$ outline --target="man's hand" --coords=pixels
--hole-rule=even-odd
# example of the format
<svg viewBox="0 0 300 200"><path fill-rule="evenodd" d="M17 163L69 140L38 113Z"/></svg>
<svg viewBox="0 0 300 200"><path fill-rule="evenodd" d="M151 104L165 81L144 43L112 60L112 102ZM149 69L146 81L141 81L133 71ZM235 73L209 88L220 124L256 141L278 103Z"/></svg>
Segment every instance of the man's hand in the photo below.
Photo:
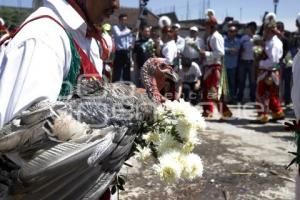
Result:
<svg viewBox="0 0 300 200"><path fill-rule="evenodd" d="M205 50L201 49L199 50L200 58L204 59L206 57L205 54Z"/></svg>
<svg viewBox="0 0 300 200"><path fill-rule="evenodd" d="M235 48L230 48L229 51L231 54L237 54L239 50Z"/></svg>
<svg viewBox="0 0 300 200"><path fill-rule="evenodd" d="M199 80L195 83L194 90L196 90L196 91L200 90L200 86L201 86L200 84L200 80Z"/></svg>

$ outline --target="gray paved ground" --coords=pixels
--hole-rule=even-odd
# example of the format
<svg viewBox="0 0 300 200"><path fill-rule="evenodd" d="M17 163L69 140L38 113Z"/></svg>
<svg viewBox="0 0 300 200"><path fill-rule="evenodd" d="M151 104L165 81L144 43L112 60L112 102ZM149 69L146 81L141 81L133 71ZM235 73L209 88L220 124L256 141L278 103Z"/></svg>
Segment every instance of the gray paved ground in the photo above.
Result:
<svg viewBox="0 0 300 200"><path fill-rule="evenodd" d="M200 155L204 162L205 171L203 177L192 182L182 182L175 185L165 185L154 176L151 170L143 168L133 158L128 162L135 166L131 168L124 167L121 173L127 176L126 191L120 193L120 200L144 200L164 199L213 200L231 200L280 199L284 200L295 199L294 194L294 187L295 166L289 170L285 170L285 166L294 158L288 154L288 151L295 151L295 147L292 133L285 132L282 125L284 121L272 122L263 125L255 123L255 112L252 106L245 107L241 110L236 106L231 106L236 118L225 122L218 121L219 116L215 113L215 118L207 121L208 126L208 130L202 133L202 143L197 147L196 152ZM293 118L292 109L286 109L287 120Z"/></svg>

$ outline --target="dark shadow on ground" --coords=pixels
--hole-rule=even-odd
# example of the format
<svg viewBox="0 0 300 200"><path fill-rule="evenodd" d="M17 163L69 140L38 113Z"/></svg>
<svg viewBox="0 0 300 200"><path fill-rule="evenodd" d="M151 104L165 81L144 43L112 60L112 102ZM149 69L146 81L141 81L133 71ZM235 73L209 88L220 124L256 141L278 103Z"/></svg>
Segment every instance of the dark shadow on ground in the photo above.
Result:
<svg viewBox="0 0 300 200"><path fill-rule="evenodd" d="M272 137L276 138L286 141L295 141L295 138L291 132L291 136L274 136Z"/></svg>

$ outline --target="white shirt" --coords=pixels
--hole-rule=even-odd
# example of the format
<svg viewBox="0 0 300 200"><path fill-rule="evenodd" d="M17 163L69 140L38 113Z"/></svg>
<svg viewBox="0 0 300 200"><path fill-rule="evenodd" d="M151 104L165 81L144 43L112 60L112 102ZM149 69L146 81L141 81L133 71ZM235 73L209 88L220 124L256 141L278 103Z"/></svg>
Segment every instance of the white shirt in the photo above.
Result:
<svg viewBox="0 0 300 200"><path fill-rule="evenodd" d="M182 82L193 83L197 81L202 75L199 65L195 62L192 62L190 68L189 67L188 71L183 71L185 70L181 69L179 74L182 81Z"/></svg>
<svg viewBox="0 0 300 200"><path fill-rule="evenodd" d="M133 36L131 31L127 26L115 25L112 28L112 32L114 39L114 40L116 44L116 49L119 50L129 50L133 43Z"/></svg>
<svg viewBox="0 0 300 200"><path fill-rule="evenodd" d="M220 33L216 31L212 34L212 35L208 37L207 41L208 47L207 47L209 51L206 51L205 53L206 61L206 65L218 64L222 64L222 57L224 56L225 52L224 43L224 39Z"/></svg>
<svg viewBox="0 0 300 200"><path fill-rule="evenodd" d="M266 41L265 47L265 51L267 55L267 59L259 61L259 68L264 69L271 69L275 67L279 62L283 54L283 45L280 39L275 35L270 40Z"/></svg>
<svg viewBox="0 0 300 200"><path fill-rule="evenodd" d="M181 54L183 52L185 45L185 39L182 37L178 35L177 38L176 44L177 48L177 49Z"/></svg>
<svg viewBox="0 0 300 200"><path fill-rule="evenodd" d="M170 40L172 41L169 41L163 45L162 49L162 53L163 57L167 60L168 63L173 64L174 60L177 56L177 48L176 44L174 40Z"/></svg>
<svg viewBox="0 0 300 200"><path fill-rule="evenodd" d="M19 113L29 107L34 103L44 100L48 100L55 103L58 97L64 77L68 74L72 55L71 56L70 42L65 30L60 27L57 23L47 18L43 18L29 23L10 41L4 53L4 57L0 62L2 72L0 75L0 127L7 123ZM85 37L86 33L87 25L81 17L66 1L60 0L44 0L45 6L40 8L31 15L27 20L37 16L45 15L49 15L61 22L68 31L74 38L96 66L97 70L101 75L103 63L100 58L100 53L98 43L93 39L89 39Z"/></svg>
<svg viewBox="0 0 300 200"><path fill-rule="evenodd" d="M198 51L193 47L192 47L193 45L197 47L199 49L204 49L205 47L204 41L199 37L196 38L196 39L189 37L188 36L185 40L185 46L183 51L183 55L188 58L193 59L198 59L200 56Z"/></svg>
<svg viewBox="0 0 300 200"><path fill-rule="evenodd" d="M300 120L300 86L299 88L300 82L300 51L298 51L298 52L294 58L293 63L293 79L292 96L293 106L294 110L297 120Z"/></svg>
<svg viewBox="0 0 300 200"><path fill-rule="evenodd" d="M254 60L253 44L252 40L253 41L252 37L249 36L249 35L246 35L242 36L242 37L240 41L242 50L241 57L242 60L248 60L246 61Z"/></svg>

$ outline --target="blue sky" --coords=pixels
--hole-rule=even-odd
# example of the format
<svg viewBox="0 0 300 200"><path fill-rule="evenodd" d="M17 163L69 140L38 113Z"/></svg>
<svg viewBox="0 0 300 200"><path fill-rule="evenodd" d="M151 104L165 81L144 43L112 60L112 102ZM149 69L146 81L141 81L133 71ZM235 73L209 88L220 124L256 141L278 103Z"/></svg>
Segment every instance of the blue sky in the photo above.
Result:
<svg viewBox="0 0 300 200"><path fill-rule="evenodd" d="M254 20L255 21L260 22L262 16L265 11L273 11L273 0L210 0L210 7L216 11L217 18L221 21L228 15L233 17L238 20L245 22ZM206 1L206 8L208 0L150 0L148 6L154 13L158 13L169 12L175 9L177 16L181 19L186 19L187 16L191 19L194 18L199 18L203 9L203 1ZM291 30L295 30L295 20L297 15L300 11L300 0L279 0L278 13L278 20L283 21L286 25L287 29ZM31 0L0 0L0 5L8 5L31 6ZM138 6L138 0L120 0L122 6L133 7ZM189 9L187 9L187 2L189 2ZM187 14L187 10L189 10L188 15Z"/></svg>

